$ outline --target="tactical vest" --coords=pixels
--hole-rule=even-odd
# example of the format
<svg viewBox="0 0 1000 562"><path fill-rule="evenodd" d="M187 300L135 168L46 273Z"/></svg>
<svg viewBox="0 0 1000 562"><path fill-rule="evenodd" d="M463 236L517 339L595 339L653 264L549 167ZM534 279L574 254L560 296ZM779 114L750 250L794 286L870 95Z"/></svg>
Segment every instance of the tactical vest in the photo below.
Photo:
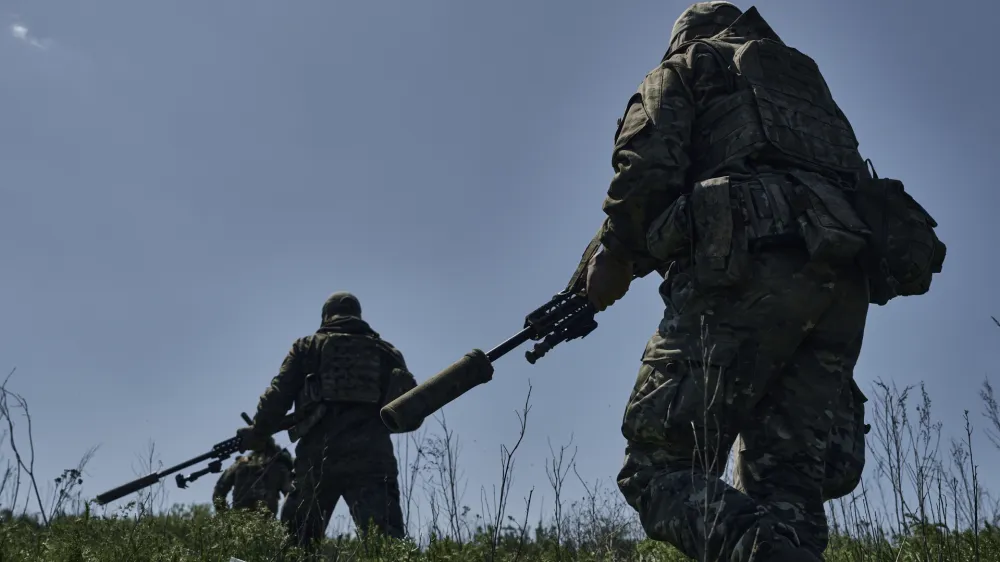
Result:
<svg viewBox="0 0 1000 562"><path fill-rule="evenodd" d="M685 49L696 43L708 47L723 69L731 70L728 93L713 102L699 114L693 130L691 155L696 181L709 178L726 164L750 157L780 165L786 163L798 168L822 173L827 172L852 177L864 169L864 162L858 151L858 142L852 127L834 100L815 62L800 51L769 39L752 40L739 46L721 40L709 38L691 42L678 48Z"/></svg>
<svg viewBox="0 0 1000 562"><path fill-rule="evenodd" d="M382 387L383 357L385 353L378 340L372 337L348 334L327 334L322 338L318 352L318 364L315 397L321 401L366 403L378 404L382 395Z"/></svg>
<svg viewBox="0 0 1000 562"><path fill-rule="evenodd" d="M829 262L850 262L865 246L869 230L848 199L864 166L853 129L835 103L814 61L798 51L768 38L735 45L711 38L682 44L676 51L705 46L727 74L727 92L698 113L691 135L691 190L653 221L646 238L650 254L665 262L692 248L697 275L707 285L725 286L738 283L746 275L747 251L772 242L803 240L812 258ZM760 164L761 171L749 176L715 176L729 165L746 161Z"/></svg>

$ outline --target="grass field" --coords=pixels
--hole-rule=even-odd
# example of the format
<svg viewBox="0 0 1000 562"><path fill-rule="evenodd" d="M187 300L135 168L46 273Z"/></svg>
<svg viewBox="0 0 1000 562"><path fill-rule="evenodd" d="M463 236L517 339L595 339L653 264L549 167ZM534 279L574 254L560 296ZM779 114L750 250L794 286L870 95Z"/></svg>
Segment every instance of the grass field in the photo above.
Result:
<svg viewBox="0 0 1000 562"><path fill-rule="evenodd" d="M175 509L169 513L138 518L127 516L104 518L81 516L58 517L45 527L33 521L6 520L0 528L0 561L93 562L187 562L199 561L226 562L232 557L249 562L311 560L301 553L284 547L284 531L274 519L239 513L214 516L205 505ZM568 537L557 543L555 528L533 529L527 537L508 529L495 541L489 530L480 530L463 542L425 537L423 543L372 540L362 541L352 537L331 538L325 546L322 560L394 561L425 561L493 560L502 561L679 561L688 559L665 545L598 528L582 530L591 539L578 541ZM828 561L965 560L1000 561L1000 531L987 525L977 534L972 531L957 533L929 526L914 527L909 535L892 540L878 541L836 535L825 556Z"/></svg>
<svg viewBox="0 0 1000 562"><path fill-rule="evenodd" d="M647 540L633 510L626 505L609 477L590 484L579 476L571 443L554 449L545 466L551 489L511 504L510 490L519 446L527 430L531 388L518 417L521 429L511 444L502 447L499 481L484 498L478 513L465 506L456 490L464 489L458 437L441 416L437 427L403 437L397 443L403 506L409 540L358 539L353 532L332 532L320 557L310 557L287 546L284 529L272 518L253 513L216 513L207 505L162 507L162 484L139 492L132 503L114 512L93 509L81 496L82 475L93 451L54 479L35 474L27 401L4 384L0 386L0 468L0 533L0 562L228 562L232 556L244 562L325 560L366 561L522 561L526 562L671 561L687 559L666 545ZM851 496L827 503L831 536L826 561L930 562L961 561L1000 562L1000 502L981 484L977 454L981 445L1000 449L1000 408L988 379L979 390L979 414L966 413L960 431L947 431L933 415L931 398L922 386L899 388L879 382L868 391L867 420L873 427L868 436L867 476ZM586 493L576 501L567 501L566 481L573 476ZM548 512L528 518L543 496ZM976 431L971 420L981 414L987 426ZM54 482L54 489L44 495L40 490L44 481ZM429 507L429 516L421 516L417 503Z"/></svg>
<svg viewBox="0 0 1000 562"><path fill-rule="evenodd" d="M974 446L983 436L992 446L1000 446L1000 412L990 384L985 381L979 396L991 428L975 433L967 411L963 436L942 447L942 423L933 421L930 397L919 387L900 390L880 383L870 397L869 474L852 496L828 503L832 534L827 561L1000 561L1000 506L980 484ZM576 501L564 502L562 489L568 476L577 472L568 446L554 450L546 468L552 488L547 497L555 505L541 521L529 522L526 510L509 509L507 496L519 439L506 450L496 502L485 504L483 514L473 514L448 492L458 486L457 436L441 419L437 433L408 436L414 447L400 446L401 481L411 538L404 542L359 539L351 533L329 538L321 559L396 562L405 560L568 561L664 561L687 560L671 548L646 539L638 522L613 485L584 485L587 495ZM64 562L227 561L232 557L248 562L316 560L286 546L284 530L274 519L246 513L215 514L208 505L176 506L168 510L155 511L156 489L150 489L119 511L96 515L78 492L86 457L78 467L64 471L48 501L43 503L31 475L15 461L0 478L0 498L7 498L5 505L23 505L11 502L13 484L37 497L37 504L47 508L29 513L0 510L0 561ZM428 495L424 500L433 506L431 517L413 522L412 506L417 489ZM9 415L19 396L6 390L0 415Z"/></svg>

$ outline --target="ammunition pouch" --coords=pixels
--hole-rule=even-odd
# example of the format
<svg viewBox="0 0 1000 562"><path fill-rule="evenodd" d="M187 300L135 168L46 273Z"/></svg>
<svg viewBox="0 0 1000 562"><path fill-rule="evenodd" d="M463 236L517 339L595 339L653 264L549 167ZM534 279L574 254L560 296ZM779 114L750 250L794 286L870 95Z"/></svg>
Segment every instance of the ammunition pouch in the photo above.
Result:
<svg viewBox="0 0 1000 562"><path fill-rule="evenodd" d="M870 177L862 179L855 194L854 206L870 230L869 244L860 261L868 276L870 291L870 303L881 305L898 296L923 295L929 290L933 275L941 272L947 249L934 230L939 225L914 198L906 192L902 181L878 177L870 160L866 160L871 172Z"/></svg>
<svg viewBox="0 0 1000 562"><path fill-rule="evenodd" d="M735 286L745 280L750 272L750 255L765 248L786 245L804 246L813 260L836 264L851 263L865 247L869 230L851 205L845 190L832 184L826 177L804 172L785 174L762 174L752 177L718 177L697 182L689 194L681 196L652 222L647 234L647 246L651 255L665 263L684 255L692 256L695 280L704 288Z"/></svg>
<svg viewBox="0 0 1000 562"><path fill-rule="evenodd" d="M870 231L851 204L850 195L854 185L835 185L827 178L818 174L796 171L788 175L797 182L792 188L791 199L802 239L805 243L812 260L837 265L844 265L854 263L859 254L866 246Z"/></svg>
<svg viewBox="0 0 1000 562"><path fill-rule="evenodd" d="M750 259L747 223L738 199L739 189L731 183L729 176L703 180L695 184L690 195L691 222L694 242L693 249L693 264L695 280L703 288L727 287L739 284L750 274Z"/></svg>

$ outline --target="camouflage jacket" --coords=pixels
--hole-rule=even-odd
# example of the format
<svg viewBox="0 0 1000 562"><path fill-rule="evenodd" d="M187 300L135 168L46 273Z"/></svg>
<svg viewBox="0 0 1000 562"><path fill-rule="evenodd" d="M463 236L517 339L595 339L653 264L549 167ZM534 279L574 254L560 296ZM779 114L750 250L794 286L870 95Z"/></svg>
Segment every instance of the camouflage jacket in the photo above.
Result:
<svg viewBox="0 0 1000 562"><path fill-rule="evenodd" d="M785 45L753 7L728 28L707 40L693 37L677 38L659 66L649 72L629 102L616 132L612 160L615 171L602 207L607 216L598 237L611 254L634 261L638 270L649 271L663 266L649 252L646 235L653 221L698 181L718 176L753 176L759 173L804 171L828 174L824 167L803 167L781 156L788 152L764 145L775 138L802 151L822 152L808 142L809 132L803 115L820 112L840 128L821 131L834 148L825 152L839 151L836 174L848 178L863 173L864 165L846 118L835 105L817 69L807 85L791 84L793 72L768 78L770 90L740 82L726 57L753 40ZM820 101L814 104L799 101L799 107L778 109L766 105L782 94L786 84L811 90ZM806 56L788 47L787 57L814 70ZM713 48L712 42L727 49Z"/></svg>
<svg viewBox="0 0 1000 562"><path fill-rule="evenodd" d="M232 491L233 498L232 507L236 509L254 509L258 502L263 502L272 512L276 512L281 493L287 495L291 490L293 461L287 450L282 449L276 453L271 454L257 453L238 457L233 464L224 471L216 483L213 493L213 502L217 509L226 509L226 496Z"/></svg>

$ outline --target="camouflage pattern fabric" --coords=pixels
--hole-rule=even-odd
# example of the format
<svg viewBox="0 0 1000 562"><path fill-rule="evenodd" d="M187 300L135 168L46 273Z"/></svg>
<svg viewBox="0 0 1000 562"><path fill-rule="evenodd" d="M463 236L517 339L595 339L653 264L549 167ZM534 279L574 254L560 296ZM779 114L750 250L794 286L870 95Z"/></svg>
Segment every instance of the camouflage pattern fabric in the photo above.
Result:
<svg viewBox="0 0 1000 562"><path fill-rule="evenodd" d="M866 278L855 269L836 269L809 261L805 250L790 248L755 255L752 280L737 288L705 294L694 287L686 267L674 265L660 289L669 312L646 347L635 386L624 415L622 430L628 442L625 461L618 478L621 492L638 512L649 537L676 545L682 552L696 559L750 561L752 551L803 546L818 555L825 549L828 537L822 496L832 416L859 354L868 305ZM743 436L744 494L721 481L729 452L738 434Z"/></svg>
<svg viewBox="0 0 1000 562"><path fill-rule="evenodd" d="M282 509L281 519L297 539L299 545L308 548L314 541L323 537L337 503L344 498L359 534L365 535L372 523L380 533L397 538L404 536L397 466L387 431L379 419L377 408L345 406L343 410L327 416L296 445L296 476L292 490Z"/></svg>
<svg viewBox="0 0 1000 562"><path fill-rule="evenodd" d="M753 98L757 91L738 85L719 49L689 40L713 37L736 47L753 40L769 40L769 54L781 40L753 7L744 13L724 2L697 3L678 19L671 48L661 65L648 74L628 103L616 134L612 161L615 171L603 207L607 216L600 237L607 252L643 270L665 273L660 292L666 308L663 321L648 343L623 417L622 432L627 441L625 459L617 479L622 494L638 513L649 538L671 543L692 559L735 562L820 559L829 539L823 504L829 446L839 399L848 387L861 346L868 309L868 284L864 272L851 262L837 264L813 258L803 239L744 247L746 276L728 286L712 286L698 276L690 252L683 252L667 267L650 254L647 239L651 224L698 181L721 177L752 178L769 173L828 184L819 186L834 190L857 179L863 160L846 143L842 127L821 131L802 154L826 156L815 148L824 142L836 147L839 167L824 168L824 160L809 161L788 148L808 131L780 129L776 120L762 126ZM742 492L722 481L727 459L737 436L741 435ZM756 136L740 139L711 127L724 111L725 125ZM837 126L849 126L828 96L803 111L816 112L822 103L837 115ZM822 78L814 73L810 85L827 95ZM773 135L780 135L781 149L767 146ZM696 238L705 224L694 219Z"/></svg>
<svg viewBox="0 0 1000 562"><path fill-rule="evenodd" d="M689 152L699 106L726 92L731 79L726 68L720 66L711 56L683 57L674 55L649 72L627 104L624 116L618 122L611 164L616 169L602 207L607 216L599 235L602 245L614 255L632 262L639 271L661 271L662 264L650 254L646 246L647 233L654 220L689 189L692 158ZM702 2L692 6L680 16L674 26L669 55L677 45L698 37L721 32L740 15L739 9L727 2ZM730 167L729 173L750 175L750 168Z"/></svg>
<svg viewBox="0 0 1000 562"><path fill-rule="evenodd" d="M865 423L864 404L867 399L852 378L848 386L842 389L838 403L832 412L833 416L832 426L828 440L822 493L824 502L840 498L852 493L861 482L866 461L866 449L865 438L868 428ZM749 467L744 458L744 445L741 435L734 445L734 457L733 486L740 491L748 492L743 480L753 477L748 473Z"/></svg>
<svg viewBox="0 0 1000 562"><path fill-rule="evenodd" d="M416 381L408 371L402 354L377 334L360 316L360 303L349 293L335 293L324 306L321 326L316 333L295 341L278 374L260 399L253 424L263 432L271 430L302 394L307 374L320 372L319 362L325 339L340 334L364 335L377 339L385 355L380 368L382 395L377 403L326 401L326 413L296 443L295 478L291 491L281 510L281 518L301 546L308 547L323 536L337 502L344 496L360 533L367 532L371 519L380 532L395 537L403 537L401 508L399 503L398 470L390 433L379 417L380 407L416 386Z"/></svg>
<svg viewBox="0 0 1000 562"><path fill-rule="evenodd" d="M698 2L685 10L676 20L672 30L669 50L672 51L682 44L697 38L712 36L726 28L742 15L742 11L732 3L723 1Z"/></svg>
<svg viewBox="0 0 1000 562"><path fill-rule="evenodd" d="M258 509L262 504L273 516L278 514L278 506L281 493L286 495L291 491L292 477L291 473L293 462L289 453L282 449L277 451L254 452L249 455L238 457L233 464L222 473L214 488L213 501L217 511L227 510L226 499L231 490L233 495L232 508L250 510Z"/></svg>

